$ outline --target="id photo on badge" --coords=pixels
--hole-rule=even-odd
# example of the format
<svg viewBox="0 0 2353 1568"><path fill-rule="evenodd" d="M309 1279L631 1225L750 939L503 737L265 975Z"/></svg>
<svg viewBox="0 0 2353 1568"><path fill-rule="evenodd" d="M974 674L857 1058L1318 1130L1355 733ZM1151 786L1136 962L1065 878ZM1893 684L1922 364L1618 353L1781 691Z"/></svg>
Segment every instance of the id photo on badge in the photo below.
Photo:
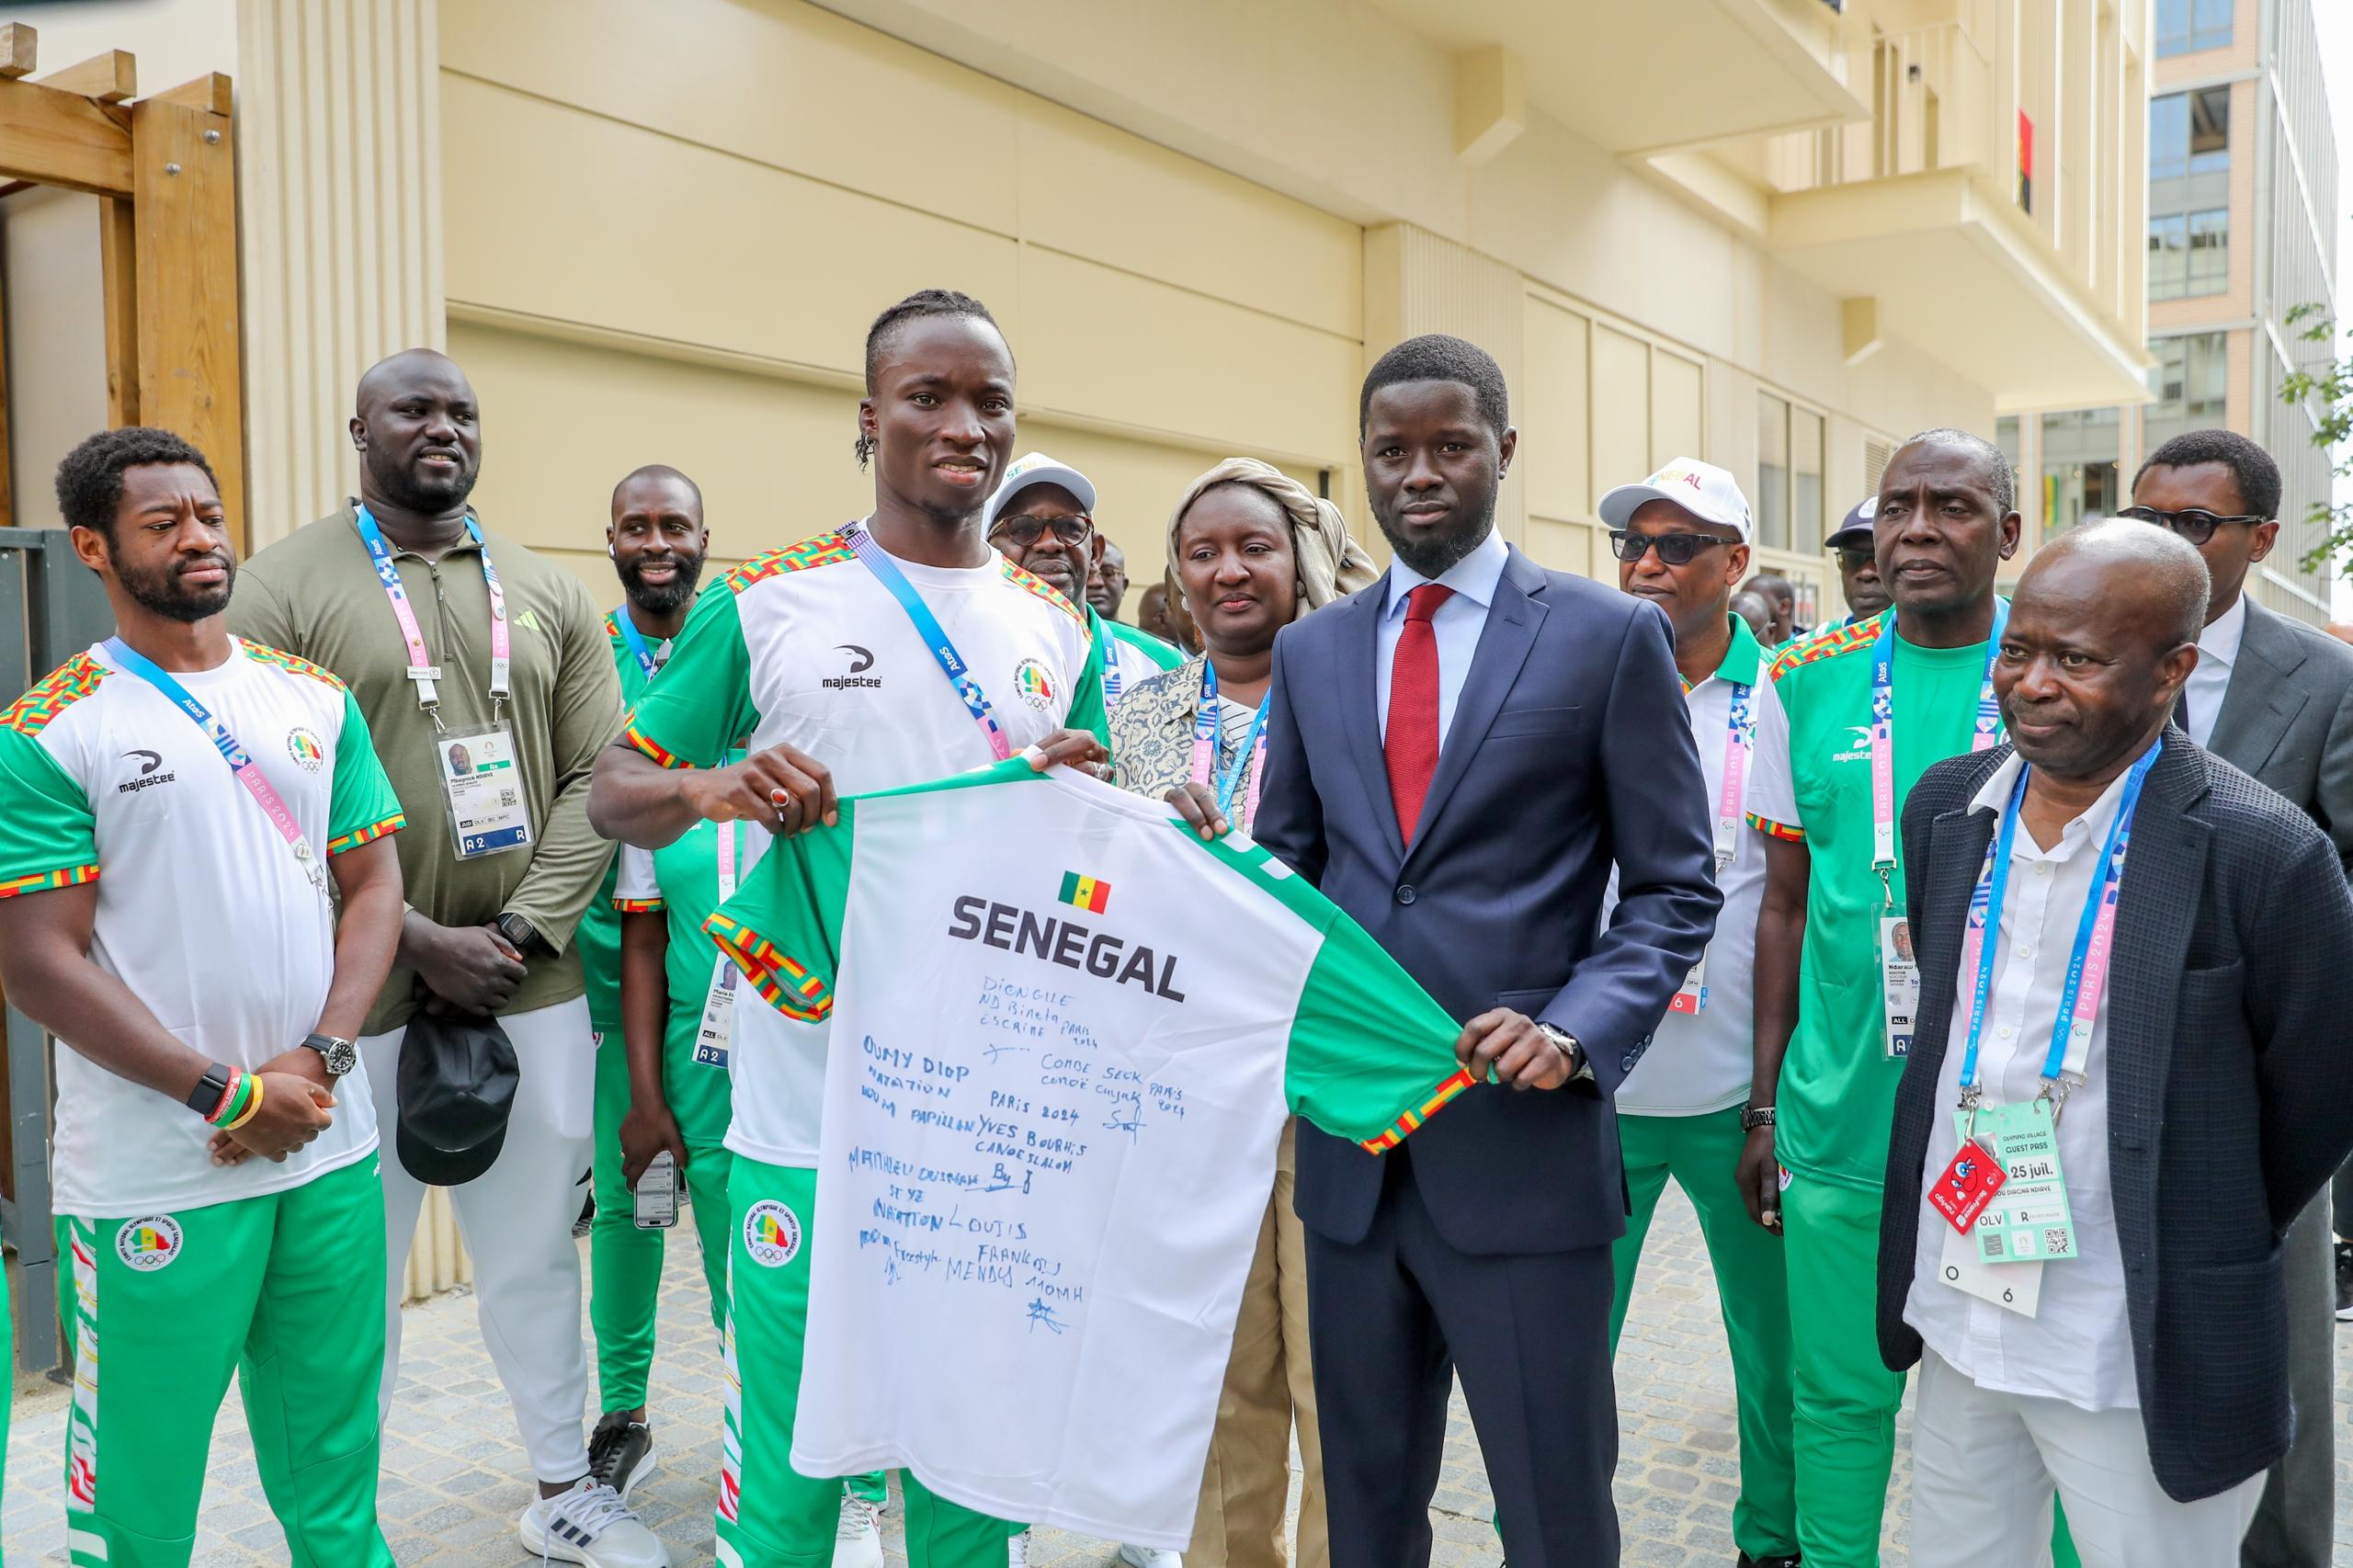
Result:
<svg viewBox="0 0 2353 1568"><path fill-rule="evenodd" d="M527 847L532 841L529 810L511 733L500 727L467 733L441 734L433 742L447 805L453 848L460 860Z"/></svg>

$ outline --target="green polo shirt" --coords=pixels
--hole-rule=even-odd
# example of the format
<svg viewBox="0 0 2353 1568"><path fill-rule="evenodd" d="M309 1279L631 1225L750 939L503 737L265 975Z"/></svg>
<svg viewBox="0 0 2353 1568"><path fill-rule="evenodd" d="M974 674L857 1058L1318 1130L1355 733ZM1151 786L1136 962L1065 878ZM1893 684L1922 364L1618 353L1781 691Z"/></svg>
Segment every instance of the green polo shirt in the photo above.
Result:
<svg viewBox="0 0 2353 1568"><path fill-rule="evenodd" d="M619 989L620 917L613 902L620 860L617 857L575 930L574 943L581 956L593 1028L618 1042L622 1024ZM650 680L623 635L618 618L628 610L625 603L604 616L604 624L625 707L633 705ZM658 665L666 657L668 640L645 638L647 648Z"/></svg>
<svg viewBox="0 0 2353 1568"><path fill-rule="evenodd" d="M232 631L322 665L345 681L366 721L409 826L396 837L408 905L445 926L484 925L509 911L527 919L555 951L529 958L527 977L506 1012L524 1013L580 997L585 988L574 929L605 879L614 846L590 829L585 812L591 767L620 729L623 704L601 612L573 573L493 529L483 530L503 589L510 637L510 690L500 717L512 731L535 840L530 848L460 862L455 854L435 749L436 722L418 703L400 629L348 506L255 555L239 572L227 619ZM490 608L479 548L465 540L432 562L395 548L394 564L436 665L440 725L458 733L489 724ZM396 961L362 1032L381 1033L402 1025L416 1006L415 972Z"/></svg>
<svg viewBox="0 0 2353 1568"><path fill-rule="evenodd" d="M1893 1096L1905 1062L1886 1056L1879 942L1887 895L1874 869L1870 752L1871 661L1881 617L1801 636L1775 655L1759 705L1756 757L1746 806L1752 825L1773 836L1807 843L1811 863L1798 1017L1778 1080L1776 1148L1779 1162L1795 1174L1866 1188L1883 1185ZM1930 765L1970 749L1986 663L1986 643L1950 649L1916 648L1898 633L1891 672L1897 868L1892 878L1893 914L1906 908L1899 822L1910 790Z"/></svg>

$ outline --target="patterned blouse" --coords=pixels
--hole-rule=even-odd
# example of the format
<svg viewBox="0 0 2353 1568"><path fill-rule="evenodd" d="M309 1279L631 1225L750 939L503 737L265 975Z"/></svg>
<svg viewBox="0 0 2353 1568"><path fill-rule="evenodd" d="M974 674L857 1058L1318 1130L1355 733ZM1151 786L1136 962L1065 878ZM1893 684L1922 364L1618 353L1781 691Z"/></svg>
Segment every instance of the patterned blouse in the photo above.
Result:
<svg viewBox="0 0 2353 1568"><path fill-rule="evenodd" d="M1130 687L1110 714L1111 750L1117 765L1118 782L1124 789L1156 801L1190 778L1194 732L1206 655L1196 655L1179 665ZM1247 721L1240 725L1222 723L1217 765L1221 772L1233 762L1234 749L1246 742ZM1236 791L1236 801L1247 801L1252 762L1245 760Z"/></svg>

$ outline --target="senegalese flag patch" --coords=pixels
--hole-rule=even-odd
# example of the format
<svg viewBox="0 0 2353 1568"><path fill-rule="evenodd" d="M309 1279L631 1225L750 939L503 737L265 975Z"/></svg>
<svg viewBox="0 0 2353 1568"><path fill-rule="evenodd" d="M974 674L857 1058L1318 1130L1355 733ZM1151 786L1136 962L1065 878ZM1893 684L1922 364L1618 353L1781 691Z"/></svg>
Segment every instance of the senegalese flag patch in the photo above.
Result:
<svg viewBox="0 0 2353 1568"><path fill-rule="evenodd" d="M1110 889L1108 882L1073 871L1066 872L1062 881L1059 901L1091 913L1102 914L1107 912Z"/></svg>

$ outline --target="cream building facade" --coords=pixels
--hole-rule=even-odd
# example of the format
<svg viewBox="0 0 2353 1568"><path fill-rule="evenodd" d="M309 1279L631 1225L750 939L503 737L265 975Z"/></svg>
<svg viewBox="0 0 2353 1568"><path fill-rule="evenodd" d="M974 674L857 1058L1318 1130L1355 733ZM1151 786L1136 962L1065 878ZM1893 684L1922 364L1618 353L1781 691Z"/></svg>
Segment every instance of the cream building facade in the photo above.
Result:
<svg viewBox="0 0 2353 1568"><path fill-rule="evenodd" d="M2251 436L2274 455L2283 471L2282 538L2251 587L2268 608L2319 624L2328 621L2331 571L2307 569L2302 560L2321 535L2303 519L2331 492L2330 454L2313 445L2314 411L2281 402L2279 389L2295 367L2312 368L2328 347L2306 342L2290 312L2308 305L2335 319L2339 161L2310 0L2153 0L2146 265L2153 402L2004 418L1999 437L2020 468L2029 533L2039 539L2129 504L2131 475L2156 446L2183 430L2220 426Z"/></svg>
<svg viewBox="0 0 2353 1568"><path fill-rule="evenodd" d="M1139 581L1157 566L1167 506L1192 475L1228 453L1262 455L1332 494L1373 543L1355 449L1357 388L1368 362L1405 335L1455 331L1487 347L1509 375L1522 453L1501 498L1503 531L1549 565L1611 575L1596 500L1677 453L1722 463L1751 490L1768 564L1799 584L1809 620L1836 613L1836 578L1819 542L1908 433L1945 424L1992 435L1999 415L2143 398L2149 0L142 0L121 5L19 7L59 59L166 32L237 77L251 539L256 548L326 511L357 484L345 424L359 369L411 342L447 347L484 400L483 513L618 597L599 544L611 484L637 463L669 462L702 483L719 554L738 558L857 516L870 494L850 453L864 330L879 308L926 285L976 293L999 315L1019 360L1022 440L1086 469ZM412 1284L428 1289L461 1267L446 1238ZM72 390L70 372L28 365L14 384ZM54 465L17 439L18 473Z"/></svg>

